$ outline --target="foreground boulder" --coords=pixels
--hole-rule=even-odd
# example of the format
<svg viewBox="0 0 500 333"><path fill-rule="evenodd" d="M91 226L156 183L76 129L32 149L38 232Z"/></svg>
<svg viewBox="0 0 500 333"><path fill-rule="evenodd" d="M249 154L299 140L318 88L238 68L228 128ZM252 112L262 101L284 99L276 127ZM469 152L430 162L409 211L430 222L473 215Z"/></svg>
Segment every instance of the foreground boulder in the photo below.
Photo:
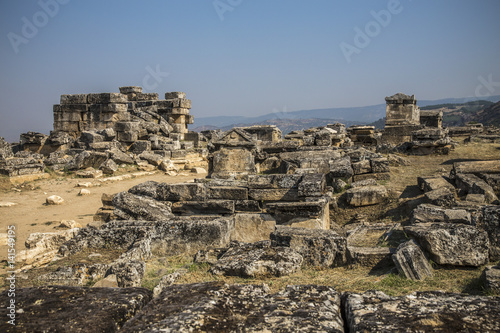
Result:
<svg viewBox="0 0 500 333"><path fill-rule="evenodd" d="M248 244L233 242L228 250L216 263L210 270L214 275L222 275L248 277L265 276L284 276L289 275L299 270L304 258L295 251L287 247L272 247L268 240L259 242Z"/></svg>
<svg viewBox="0 0 500 333"><path fill-rule="evenodd" d="M218 282L167 286L160 295L152 301L139 313L122 328L121 332L157 332L161 331L170 332L344 332L343 323L340 311L340 296L332 287L311 285L299 286L291 286L275 294L270 294L267 285L229 285Z"/></svg>
<svg viewBox="0 0 500 333"><path fill-rule="evenodd" d="M405 233L416 240L429 255L432 260L437 263L443 265L472 266L480 266L488 263L489 251L489 240L486 232L478 230L476 227L462 224L446 223L422 223L417 225L404 227Z"/></svg>
<svg viewBox="0 0 500 333"><path fill-rule="evenodd" d="M7 332L117 332L124 323L135 315L137 311L147 304L152 299L152 292L143 288L92 288L57 286L18 289L15 293L15 305L17 312L15 316L15 326L7 323L9 311L4 305L0 309L0 315L2 319L0 323L0 332ZM7 296L9 291L5 291L0 294L1 304L9 304L11 298Z"/></svg>
<svg viewBox="0 0 500 333"><path fill-rule="evenodd" d="M427 277L432 276L432 268L421 250L418 246L414 241L409 241L399 245L395 253L392 258L399 272L404 275L407 279L416 280L421 280Z"/></svg>
<svg viewBox="0 0 500 333"><path fill-rule="evenodd" d="M409 296L391 297L379 291L369 291L363 294L349 294L345 300L345 315L349 332L429 332L433 331L450 332L498 332L500 328L500 297L467 296L459 294L436 292L418 292Z"/></svg>

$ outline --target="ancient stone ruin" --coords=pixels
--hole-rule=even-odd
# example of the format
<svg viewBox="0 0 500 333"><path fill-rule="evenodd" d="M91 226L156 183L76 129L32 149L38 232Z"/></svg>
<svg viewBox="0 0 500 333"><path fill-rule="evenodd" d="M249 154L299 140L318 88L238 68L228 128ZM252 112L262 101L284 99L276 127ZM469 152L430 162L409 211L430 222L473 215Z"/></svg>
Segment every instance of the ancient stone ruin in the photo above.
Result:
<svg viewBox="0 0 500 333"><path fill-rule="evenodd" d="M387 185L393 168L410 163L394 151L416 154L444 153L451 148L451 141L442 126L442 112L420 112L414 96L398 94L387 98L387 122L382 135L369 126L354 126L347 129L340 123L288 133L284 138L277 126L253 126L198 133L188 132L190 102L183 93L166 93L165 100L159 100L157 94L144 94L139 87L121 87L120 93L73 95L62 95L60 105L54 106L54 130L49 137L33 133L24 134L17 152L0 140L0 170L9 170L12 175L30 173L29 169L73 170L94 176L98 171L111 175L122 164L159 168L166 171L206 167L208 176L184 183L144 182L125 191L102 195L102 205L94 216L95 225L84 227L68 223L69 231L31 235L20 258L24 259L22 273L33 271L50 262L54 264L87 252L98 253L111 249L118 253L111 259L91 263L72 261L42 274L32 276L38 287L18 289L17 303L29 316L19 316L18 331L86 331L90 325L101 331L139 332L146 331L284 331L288 332L427 331L500 331L500 298L440 292L423 292L394 297L379 291L343 292L326 285L291 285L274 292L265 284L227 284L220 281L184 284L174 284L194 266L161 272L152 289L141 288L146 277L148 262L153 259L166 261L175 256L189 257L192 264L207 267L207 273L214 277L263 278L282 277L298 273L305 268L324 269L359 266L376 271L382 267L413 283L434 277L436 267L458 268L485 267L480 282L490 291L499 290L500 230L500 160L476 161L452 161L451 174L420 177L415 180L421 193L418 199L408 202L402 193L395 194ZM389 204L392 199L409 215L399 222L368 221L363 213ZM2 321L0 329L6 332L14 331ZM341 215L349 216L350 222L340 225ZM376 234L377 245L364 244ZM2 292L0 299L7 300L7 292ZM0 315L6 315L6 307L0 309Z"/></svg>
<svg viewBox="0 0 500 333"><path fill-rule="evenodd" d="M188 124L193 124L193 116L189 114L191 103L184 92L166 92L164 100L160 100L157 93L142 93L142 87L120 87L120 93L100 93L61 95L61 102L53 107L54 129L49 135L31 132L21 134L20 143L12 147L4 142L0 165L0 172L10 177L22 176L12 182L31 180L39 176L44 176L44 169L73 171L84 170L79 175L83 177L98 177L115 173L121 165L137 165L147 170L159 168L165 171L177 172L184 169L189 170L196 167L206 167L206 151L195 146L195 139L189 140Z"/></svg>
<svg viewBox="0 0 500 333"><path fill-rule="evenodd" d="M453 148L452 143L448 135L448 130L442 128L442 120L443 116L442 112L423 111L417 106L417 102L414 95L409 96L402 93L398 93L385 99L387 104L386 113L386 120L384 130L381 139L381 143L396 145L410 143L402 149L408 153L420 155L425 155L435 153L446 154Z"/></svg>

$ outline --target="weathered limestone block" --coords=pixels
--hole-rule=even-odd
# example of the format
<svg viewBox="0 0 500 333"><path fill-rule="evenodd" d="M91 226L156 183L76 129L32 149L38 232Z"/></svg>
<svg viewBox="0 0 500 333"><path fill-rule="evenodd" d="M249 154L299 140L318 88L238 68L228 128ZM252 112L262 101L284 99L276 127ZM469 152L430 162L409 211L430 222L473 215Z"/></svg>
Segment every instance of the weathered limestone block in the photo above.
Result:
<svg viewBox="0 0 500 333"><path fill-rule="evenodd" d="M302 179L298 186L298 195L304 197L319 197L323 195L326 191L326 178L324 174L312 173L303 175Z"/></svg>
<svg viewBox="0 0 500 333"><path fill-rule="evenodd" d="M459 174L473 174L477 176L480 174L500 174L500 160L492 160L488 161L475 161L461 162L457 162L453 164L453 168L450 175L451 178Z"/></svg>
<svg viewBox="0 0 500 333"><path fill-rule="evenodd" d="M345 193L346 199L349 204L357 207L361 206L365 206L377 204L383 202L388 195L386 188L380 185L378 186L365 186L348 189Z"/></svg>
<svg viewBox="0 0 500 333"><path fill-rule="evenodd" d="M355 188L365 186L374 186L378 185L375 179L370 179L372 178L368 179L353 182L350 186L351 188Z"/></svg>
<svg viewBox="0 0 500 333"><path fill-rule="evenodd" d="M60 104L87 104L87 94L66 94L60 96Z"/></svg>
<svg viewBox="0 0 500 333"><path fill-rule="evenodd" d="M5 319L0 322L0 331L5 332L89 332L89 330L96 332L115 332L152 299L152 292L144 288L97 288L54 286L16 289L16 309L23 309L23 313L16 313L16 325L7 324L9 310L5 307L0 308L0 315ZM0 296L2 304L8 304L10 298L6 289Z"/></svg>
<svg viewBox="0 0 500 333"><path fill-rule="evenodd" d="M433 275L431 266L421 250L415 242L412 240L399 245L392 257L393 260L399 272L404 275L407 279L416 280L420 280Z"/></svg>
<svg viewBox="0 0 500 333"><path fill-rule="evenodd" d="M487 232L478 230L476 227L462 224L448 223L424 223L413 226L408 226L404 227L404 231L411 237L415 239L429 255L430 259L439 264L444 265L469 266L478 266L486 264L488 260L489 242Z"/></svg>
<svg viewBox="0 0 500 333"><path fill-rule="evenodd" d="M114 196L113 200L114 212L115 216L122 220L141 220L141 219L153 221L158 221L172 216L171 204L168 202L163 202L155 200L151 198L140 196L126 192L120 192Z"/></svg>
<svg viewBox="0 0 500 333"><path fill-rule="evenodd" d="M371 158L370 161L373 174L374 173L386 173L390 172L389 161L387 158Z"/></svg>
<svg viewBox="0 0 500 333"><path fill-rule="evenodd" d="M33 233L26 239L25 244L26 250L22 250L17 253L16 258L25 265L39 266L48 262L56 255L57 251L61 245L76 236L79 230L78 228L71 229L57 232L43 233Z"/></svg>
<svg viewBox="0 0 500 333"><path fill-rule="evenodd" d="M133 287L138 287L142 284L142 279L145 273L146 266L144 261L132 260L121 260L119 259L113 263L107 272L107 275L115 275L116 277L118 286L122 288Z"/></svg>
<svg viewBox="0 0 500 333"><path fill-rule="evenodd" d="M158 199L164 201L202 201L206 199L206 188L204 184L194 183L188 183L166 184L164 183L158 186L157 192L158 194Z"/></svg>
<svg viewBox="0 0 500 333"><path fill-rule="evenodd" d="M103 152L96 152L84 151L77 155L76 155L74 159L64 167L68 170L76 170L85 169L91 167L95 169L99 169L99 168L108 158L107 154Z"/></svg>
<svg viewBox="0 0 500 333"><path fill-rule="evenodd" d="M340 296L332 287L311 285L299 286L289 286L285 289L275 294L270 294L267 285L228 285L221 282L205 283L169 286L156 298L122 328L122 332L139 332L154 331L193 332L198 331L211 332L344 332L343 323L340 311Z"/></svg>
<svg viewBox="0 0 500 333"><path fill-rule="evenodd" d="M3 137L0 137L0 159L6 159L14 156L11 145L7 142L5 140Z"/></svg>
<svg viewBox="0 0 500 333"><path fill-rule="evenodd" d="M387 247L368 247L348 246L347 250L348 260L349 264L351 264L369 267L385 267L393 265L392 256L395 250Z"/></svg>
<svg viewBox="0 0 500 333"><path fill-rule="evenodd" d="M110 157L115 163L120 164L134 164L134 161L132 157L118 149L114 148L116 149L112 149L109 151Z"/></svg>
<svg viewBox="0 0 500 333"><path fill-rule="evenodd" d="M151 142L147 140L137 140L130 146L129 151L130 151L135 154L138 155L142 154L143 152L150 151L151 149Z"/></svg>
<svg viewBox="0 0 500 333"><path fill-rule="evenodd" d="M2 174L10 177L30 175L41 174L44 172L44 165L41 160L29 157L13 157L15 158L0 159L0 174Z"/></svg>
<svg viewBox="0 0 500 333"><path fill-rule="evenodd" d="M355 176L356 175L363 174L372 172L372 167L370 161L371 160L363 160L358 162L352 163L352 168Z"/></svg>
<svg viewBox="0 0 500 333"><path fill-rule="evenodd" d="M483 282L485 289L488 290L496 292L500 292L500 266L498 265L496 266L486 266L482 273L481 278Z"/></svg>
<svg viewBox="0 0 500 333"><path fill-rule="evenodd" d="M492 187L496 195L499 196L500 194L500 174L489 174L483 173L485 174L479 174L479 177L485 181L486 183Z"/></svg>
<svg viewBox="0 0 500 333"><path fill-rule="evenodd" d="M260 206L259 201L253 200L236 200L235 203L235 211L238 212L248 212L259 213L263 210Z"/></svg>
<svg viewBox="0 0 500 333"><path fill-rule="evenodd" d="M168 100L180 98L182 98L182 99L186 97L186 93L184 92L166 92L165 95L165 99Z"/></svg>
<svg viewBox="0 0 500 333"><path fill-rule="evenodd" d="M418 185L421 190L425 192L427 192L443 188L446 188L451 190L454 191L455 189L453 185L447 181L441 176L432 176L430 177L418 177L417 179Z"/></svg>
<svg viewBox="0 0 500 333"><path fill-rule="evenodd" d="M147 246L143 247L149 242L151 251L155 253L162 253L166 255L193 254L202 249L223 247L228 245L234 228L234 221L231 217L209 216L173 217L159 221L111 221L102 225L99 229L90 227L84 228L72 239L64 244L59 250L59 254L63 256L77 253L87 248L99 249L113 247L131 250L123 255L123 259L136 260L147 255ZM132 256L127 256L130 251Z"/></svg>
<svg viewBox="0 0 500 333"><path fill-rule="evenodd" d="M271 235L272 246L282 246L289 247L301 254L304 259L304 264L315 266L330 267L343 265L347 263L347 242L345 238L340 236L332 230L323 230L300 228L294 228L283 226L276 226L276 230Z"/></svg>
<svg viewBox="0 0 500 333"><path fill-rule="evenodd" d="M159 167L164 158L161 156L157 154L152 153L147 151L145 151L138 155L138 156L140 159L146 161L150 164Z"/></svg>
<svg viewBox="0 0 500 333"><path fill-rule="evenodd" d="M333 178L340 178L346 180L352 177L354 173L352 168L351 165L351 160L349 156L347 156L342 158L334 160L330 162L330 172L328 173L328 177Z"/></svg>
<svg viewBox="0 0 500 333"><path fill-rule="evenodd" d="M447 209L442 207L429 204L421 204L414 209L411 216L410 220L410 224L440 222L442 222L472 224L472 218L471 214L467 210L461 209Z"/></svg>
<svg viewBox="0 0 500 333"><path fill-rule="evenodd" d="M248 187L251 189L285 189L298 188L299 184L303 177L302 175L290 174L276 174L272 175L248 175Z"/></svg>
<svg viewBox="0 0 500 333"><path fill-rule="evenodd" d="M109 265L103 264L88 265L83 263L81 264L76 264L69 266L61 266L56 271L39 276L37 280L46 285L71 286L82 286L90 282L102 279L109 267Z"/></svg>
<svg viewBox="0 0 500 333"><path fill-rule="evenodd" d="M156 200L159 200L159 194L158 190L160 187L160 183L159 183L155 181L146 181L148 182L141 183L129 189L128 192L139 196L144 196L152 198Z"/></svg>
<svg viewBox="0 0 500 333"><path fill-rule="evenodd" d="M429 203L437 206L450 207L455 205L456 201L456 194L454 189L450 189L446 187L442 187L425 193L425 197Z"/></svg>
<svg viewBox="0 0 500 333"><path fill-rule="evenodd" d="M464 174L460 173L455 175L455 180L457 187L461 192L463 194L470 194L468 193L477 194L481 194L485 195L486 203L493 203L499 200L498 199L494 192L493 188L484 181L478 177L472 174Z"/></svg>
<svg viewBox="0 0 500 333"><path fill-rule="evenodd" d="M483 218L478 224L478 228L487 232L489 240L489 251L490 261L496 261L500 260L500 206L485 206L482 212Z"/></svg>
<svg viewBox="0 0 500 333"><path fill-rule="evenodd" d="M231 236L231 240L250 243L270 239L270 234L275 231L276 221L271 215L258 213L256 214L240 213L234 215L234 230Z"/></svg>
<svg viewBox="0 0 500 333"><path fill-rule="evenodd" d="M284 276L289 275L299 270L304 258L299 253L288 247L271 247L270 241L261 241L249 244L233 242L227 252L211 267L210 272L216 275L239 276L244 277L269 276Z"/></svg>
<svg viewBox="0 0 500 333"><path fill-rule="evenodd" d="M98 132L92 131L83 131L81 135L79 140L86 143L95 143L104 141L104 136L97 133Z"/></svg>
<svg viewBox="0 0 500 333"><path fill-rule="evenodd" d="M127 96L120 93L92 93L87 95L87 103L90 104L96 104L117 103L128 103Z"/></svg>
<svg viewBox="0 0 500 333"><path fill-rule="evenodd" d="M349 332L427 332L436 331L459 332L494 332L500 330L500 315L498 311L500 304L500 297L472 296L438 292L419 292L406 296L391 297L379 291L369 291L363 294L348 294L345 300L345 315Z"/></svg>
<svg viewBox="0 0 500 333"><path fill-rule="evenodd" d="M233 214L234 212L234 200L218 200L210 199L203 201L184 201L174 202L172 205L172 212L176 214L185 215L203 215L222 214L220 215Z"/></svg>
<svg viewBox="0 0 500 333"><path fill-rule="evenodd" d="M244 187L217 186L208 186L207 189L207 199L216 199L237 200L248 200L248 189Z"/></svg>
<svg viewBox="0 0 500 333"><path fill-rule="evenodd" d="M213 153L213 157L211 161L211 169L208 171L212 178L225 178L230 176L247 175L256 173L256 168L253 155L250 151L243 149L231 149L223 148Z"/></svg>
<svg viewBox="0 0 500 333"><path fill-rule="evenodd" d="M249 199L259 201L298 201L300 200L297 189L286 189L280 188L282 189L249 189Z"/></svg>
<svg viewBox="0 0 500 333"><path fill-rule="evenodd" d="M101 163L100 170L102 170L104 174L111 175L118 171L118 166L112 159L108 159L107 161L102 164Z"/></svg>
<svg viewBox="0 0 500 333"><path fill-rule="evenodd" d="M318 229L330 229L329 206L329 202L323 198L317 201L299 202L284 202L270 203L266 204L266 209L273 214L277 224Z"/></svg>

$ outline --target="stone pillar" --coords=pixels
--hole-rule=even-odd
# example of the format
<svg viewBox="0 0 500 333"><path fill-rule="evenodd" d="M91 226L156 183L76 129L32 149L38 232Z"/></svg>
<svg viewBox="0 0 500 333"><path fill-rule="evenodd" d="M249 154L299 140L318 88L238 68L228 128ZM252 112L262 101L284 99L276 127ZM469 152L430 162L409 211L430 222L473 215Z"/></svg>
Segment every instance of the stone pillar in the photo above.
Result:
<svg viewBox="0 0 500 333"><path fill-rule="evenodd" d="M412 132L421 128L420 123L420 110L416 103L417 102L414 95L410 96L402 93L398 93L385 99L387 104L386 111L386 119L383 137L382 138L383 143L398 144L411 141L411 134Z"/></svg>

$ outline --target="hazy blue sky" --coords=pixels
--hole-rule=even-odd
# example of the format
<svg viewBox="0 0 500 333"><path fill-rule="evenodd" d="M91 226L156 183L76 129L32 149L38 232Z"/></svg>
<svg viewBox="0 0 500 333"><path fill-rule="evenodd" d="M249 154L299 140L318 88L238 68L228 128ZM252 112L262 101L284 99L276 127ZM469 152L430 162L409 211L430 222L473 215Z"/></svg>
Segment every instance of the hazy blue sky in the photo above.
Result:
<svg viewBox="0 0 500 333"><path fill-rule="evenodd" d="M416 95L417 99L432 99L500 94L500 19L500 1L430 0L353 1L245 0L151 0L147 1L117 0L65 0L17 1L0 0L0 72L0 135L16 141L19 133L31 130L47 133L52 129L52 105L58 103L60 94L100 92L118 92L118 86L139 85L162 95L167 91L185 91L193 103L192 114L196 117L223 115L258 115L276 111L366 105L384 103L384 97L400 91Z"/></svg>

